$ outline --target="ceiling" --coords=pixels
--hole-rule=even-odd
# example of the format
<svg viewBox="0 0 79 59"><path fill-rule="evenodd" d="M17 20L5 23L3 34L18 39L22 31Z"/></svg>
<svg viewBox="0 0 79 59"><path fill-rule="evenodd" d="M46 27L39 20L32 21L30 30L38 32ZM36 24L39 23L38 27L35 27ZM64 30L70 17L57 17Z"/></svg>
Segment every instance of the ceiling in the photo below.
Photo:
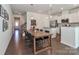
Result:
<svg viewBox="0 0 79 59"><path fill-rule="evenodd" d="M13 13L16 14L21 14L27 12L27 11L40 13L45 14L54 14L62 11L71 9L79 6L79 5L71 4L51 4L53 5L49 4L12 4L10 5Z"/></svg>

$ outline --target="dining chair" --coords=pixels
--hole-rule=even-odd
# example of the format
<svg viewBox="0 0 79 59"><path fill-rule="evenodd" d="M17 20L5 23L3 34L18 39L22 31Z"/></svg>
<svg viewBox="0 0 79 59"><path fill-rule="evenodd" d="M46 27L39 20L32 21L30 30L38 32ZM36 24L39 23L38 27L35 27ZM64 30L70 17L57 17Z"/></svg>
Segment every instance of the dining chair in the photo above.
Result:
<svg viewBox="0 0 79 59"><path fill-rule="evenodd" d="M37 38L36 43L37 49L36 47L37 50L42 48L43 46L43 39L41 38Z"/></svg>
<svg viewBox="0 0 79 59"><path fill-rule="evenodd" d="M49 33L49 31L47 30L44 31L47 33Z"/></svg>
<svg viewBox="0 0 79 59"><path fill-rule="evenodd" d="M43 31L43 29L40 29L40 31Z"/></svg>
<svg viewBox="0 0 79 59"><path fill-rule="evenodd" d="M48 37L49 36L45 36L44 39L47 39ZM47 30L44 31L47 33L49 33L49 31Z"/></svg>
<svg viewBox="0 0 79 59"><path fill-rule="evenodd" d="M31 35L32 34L26 31L25 32L25 45L28 47L32 47L33 40L32 42L33 39L33 36Z"/></svg>
<svg viewBox="0 0 79 59"><path fill-rule="evenodd" d="M45 35L43 42L44 43L43 45L44 47L48 44L47 41L48 43L48 38L50 37L46 36ZM49 31L47 30L44 31L47 33L49 33Z"/></svg>
<svg viewBox="0 0 79 59"><path fill-rule="evenodd" d="M39 31L38 27L36 30Z"/></svg>

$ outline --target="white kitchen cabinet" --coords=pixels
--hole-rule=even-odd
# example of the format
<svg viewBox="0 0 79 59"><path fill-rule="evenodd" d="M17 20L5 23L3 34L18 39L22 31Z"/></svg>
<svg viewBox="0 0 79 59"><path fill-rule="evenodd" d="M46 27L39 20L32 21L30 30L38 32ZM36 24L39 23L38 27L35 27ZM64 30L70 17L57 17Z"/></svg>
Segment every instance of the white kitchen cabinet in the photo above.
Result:
<svg viewBox="0 0 79 59"><path fill-rule="evenodd" d="M69 22L71 23L75 23L79 22L78 17L78 13L72 13L71 15L70 13Z"/></svg>

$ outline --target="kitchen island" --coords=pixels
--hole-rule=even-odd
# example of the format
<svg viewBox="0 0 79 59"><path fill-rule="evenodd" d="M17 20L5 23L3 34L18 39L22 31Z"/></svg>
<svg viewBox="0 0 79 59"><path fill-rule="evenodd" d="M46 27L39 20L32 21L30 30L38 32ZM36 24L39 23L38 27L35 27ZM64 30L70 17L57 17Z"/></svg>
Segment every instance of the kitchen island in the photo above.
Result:
<svg viewBox="0 0 79 59"><path fill-rule="evenodd" d="M62 43L69 46L74 48L78 48L79 46L79 27L78 26L76 27L61 27L61 43Z"/></svg>

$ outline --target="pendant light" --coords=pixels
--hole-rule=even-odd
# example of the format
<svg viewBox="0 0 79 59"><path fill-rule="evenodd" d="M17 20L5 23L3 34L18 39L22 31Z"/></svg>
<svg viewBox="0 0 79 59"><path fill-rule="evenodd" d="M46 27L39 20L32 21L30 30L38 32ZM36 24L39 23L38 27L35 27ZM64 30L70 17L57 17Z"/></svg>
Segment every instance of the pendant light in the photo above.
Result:
<svg viewBox="0 0 79 59"><path fill-rule="evenodd" d="M52 9L52 4L49 4L49 18L51 21L52 15L51 17Z"/></svg>

